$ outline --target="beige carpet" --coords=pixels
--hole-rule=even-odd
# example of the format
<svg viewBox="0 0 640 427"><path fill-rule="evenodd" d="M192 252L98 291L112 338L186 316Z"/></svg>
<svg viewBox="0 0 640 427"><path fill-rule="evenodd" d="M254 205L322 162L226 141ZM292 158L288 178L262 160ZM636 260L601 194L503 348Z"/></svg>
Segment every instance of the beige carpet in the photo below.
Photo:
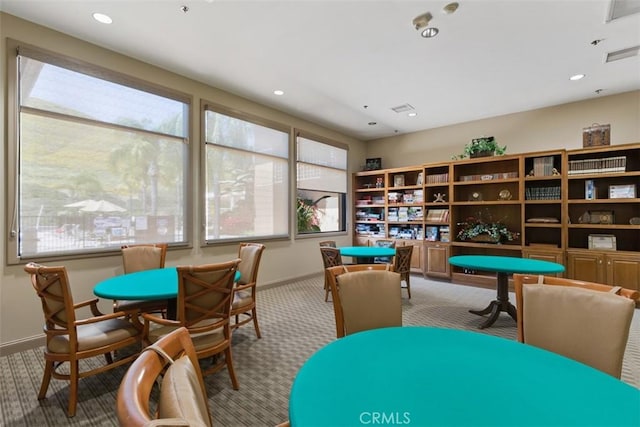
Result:
<svg viewBox="0 0 640 427"><path fill-rule="evenodd" d="M318 277L259 291L259 313L263 339L257 340L251 326L245 326L234 334L234 361L241 390L233 391L226 370L207 377L206 382L210 405L216 426L271 426L288 419L288 398L290 387L298 369L310 355L320 347L334 339L335 333L332 305L323 301L322 278ZM101 375L80 380L77 416L70 419L66 417L68 386L64 381L52 380L45 400L38 402L37 395L43 370L42 348L0 357L0 426L102 426L117 425L115 414L115 398L120 380L126 368L117 369ZM504 312L492 327L481 331L477 329L482 319L468 312L470 308L482 308L495 297L495 290L477 288L425 280L418 276L412 276L412 300L404 298L403 315L405 325L423 325L471 330L512 339L516 337L516 323ZM640 314L636 310L623 367L623 380L635 386L640 387ZM100 364L105 359L96 357L91 363Z"/></svg>

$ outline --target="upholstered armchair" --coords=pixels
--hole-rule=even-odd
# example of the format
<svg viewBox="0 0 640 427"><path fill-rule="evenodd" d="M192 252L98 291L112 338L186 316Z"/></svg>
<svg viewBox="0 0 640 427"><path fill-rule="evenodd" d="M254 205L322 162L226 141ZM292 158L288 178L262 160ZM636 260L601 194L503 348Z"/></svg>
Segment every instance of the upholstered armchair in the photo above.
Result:
<svg viewBox="0 0 640 427"><path fill-rule="evenodd" d="M591 366L620 379L624 353L626 346L638 292L627 289L595 283L556 277L514 274L514 281L518 314L517 324L519 341L557 353Z"/></svg>
<svg viewBox="0 0 640 427"><path fill-rule="evenodd" d="M336 334L337 338L360 331L378 328L396 326L402 326L402 310L400 274L393 272L390 264L358 264L356 265L331 267L326 270L331 289L336 325Z"/></svg>
<svg viewBox="0 0 640 427"><path fill-rule="evenodd" d="M65 266L46 267L35 263L30 263L23 269L30 275L31 283L41 301L45 321L44 330L46 341L44 352L45 365L43 377L38 397L41 400L45 398L51 378L69 381L69 397L67 413L69 417L75 416L78 397L78 385L79 379L104 372L130 362L137 357L138 348L127 356L114 361L111 353L139 343L141 339L141 328L127 320L129 313L121 312L102 314L97 307L98 298L78 303L74 303ZM103 355L108 364L84 371L80 371L80 360ZM76 311L85 307L89 308L93 316L86 318L76 318ZM58 371L58 367L68 362L68 373Z"/></svg>

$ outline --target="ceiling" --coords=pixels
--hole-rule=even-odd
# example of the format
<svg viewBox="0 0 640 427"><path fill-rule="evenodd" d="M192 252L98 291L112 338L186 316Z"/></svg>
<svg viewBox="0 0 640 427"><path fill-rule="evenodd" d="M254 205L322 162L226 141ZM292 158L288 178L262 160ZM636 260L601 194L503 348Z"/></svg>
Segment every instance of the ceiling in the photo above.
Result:
<svg viewBox="0 0 640 427"><path fill-rule="evenodd" d="M361 139L367 140L640 89L640 55L606 64L607 53L640 45L640 13L609 21L612 3L608 0L461 0L455 14L441 12L447 1L380 0L335 1L209 0L114 0L110 1L30 0L0 0L0 10L169 70ZM434 16L429 25L441 30L435 38L423 38L413 26L413 18L428 11ZM114 20L110 25L99 24L92 17L93 12L104 12ZM640 12L640 0L619 0L628 10ZM417 117L391 109L409 103ZM569 81L569 77L578 73L587 74L581 81ZM277 88L286 92L281 97L272 94Z"/></svg>

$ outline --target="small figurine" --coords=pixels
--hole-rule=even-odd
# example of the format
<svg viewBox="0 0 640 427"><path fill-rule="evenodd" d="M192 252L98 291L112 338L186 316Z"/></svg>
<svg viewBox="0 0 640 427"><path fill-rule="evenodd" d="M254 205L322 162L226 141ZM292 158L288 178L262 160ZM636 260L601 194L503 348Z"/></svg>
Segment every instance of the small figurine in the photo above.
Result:
<svg viewBox="0 0 640 427"><path fill-rule="evenodd" d="M445 201L446 194L442 193L437 193L435 194L434 195L434 202L444 203Z"/></svg>
<svg viewBox="0 0 640 427"><path fill-rule="evenodd" d="M560 172L555 168L553 168L552 171L552 175L557 176L561 175L560 174Z"/></svg>

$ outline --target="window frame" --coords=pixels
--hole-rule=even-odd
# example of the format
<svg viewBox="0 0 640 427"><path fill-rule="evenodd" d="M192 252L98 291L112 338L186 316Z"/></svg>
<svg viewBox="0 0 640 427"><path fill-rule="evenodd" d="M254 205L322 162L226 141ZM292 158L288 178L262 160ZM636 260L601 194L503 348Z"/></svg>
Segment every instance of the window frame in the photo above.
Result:
<svg viewBox="0 0 640 427"><path fill-rule="evenodd" d="M299 233L298 231L297 220L293 225L295 239L301 239L316 238L320 237L324 238L334 236L344 236L348 235L350 204L349 200L350 192L349 193L350 186L349 179L350 175L349 170L349 145L300 129L293 128L293 143L294 155L292 160L294 161L293 172L294 178L292 181L292 185L296 200L298 192L298 138L300 137L337 148L342 149L346 151L346 159L344 172L345 176L344 208L341 213L343 230L334 231ZM296 218L296 204L292 202L292 217Z"/></svg>
<svg viewBox="0 0 640 427"><path fill-rule="evenodd" d="M185 118L185 137L175 137L183 140L185 145L184 201L185 205L183 223L183 242L170 242L170 247L192 247L192 196L193 182L192 175L187 167L192 162L193 148L191 143L193 130L193 97L188 94L143 80L132 76L72 57L8 38L6 42L7 95L6 114L7 118L6 171L6 229L5 252L7 265L17 265L32 261L51 261L90 258L111 255L120 251L120 247L93 248L63 252L37 254L25 256L19 254L19 206L18 202L20 182L18 174L19 167L20 137L19 128L20 124L19 73L18 57L22 56L121 85L184 103L187 110ZM100 121L95 123L100 127Z"/></svg>
<svg viewBox="0 0 640 427"><path fill-rule="evenodd" d="M287 211L287 220L286 233L282 234L237 237L214 239L207 239L207 214L206 210L207 204L207 157L206 124L205 114L209 111L227 116L250 123L279 131L287 134L288 144L287 148L288 152L287 165L288 170L286 175L288 180L286 200L288 206L292 206L292 165L294 153L293 140L293 130L292 126L268 119L214 102L201 98L200 115L201 128L200 133L201 137L200 150L200 185L202 189L199 195L201 221L201 229L200 243L202 247L206 247L222 245L250 240L257 242L291 240L292 216L289 208ZM219 146L226 149L243 152L250 152L242 149L225 146ZM259 152L252 152L261 155L266 155Z"/></svg>

